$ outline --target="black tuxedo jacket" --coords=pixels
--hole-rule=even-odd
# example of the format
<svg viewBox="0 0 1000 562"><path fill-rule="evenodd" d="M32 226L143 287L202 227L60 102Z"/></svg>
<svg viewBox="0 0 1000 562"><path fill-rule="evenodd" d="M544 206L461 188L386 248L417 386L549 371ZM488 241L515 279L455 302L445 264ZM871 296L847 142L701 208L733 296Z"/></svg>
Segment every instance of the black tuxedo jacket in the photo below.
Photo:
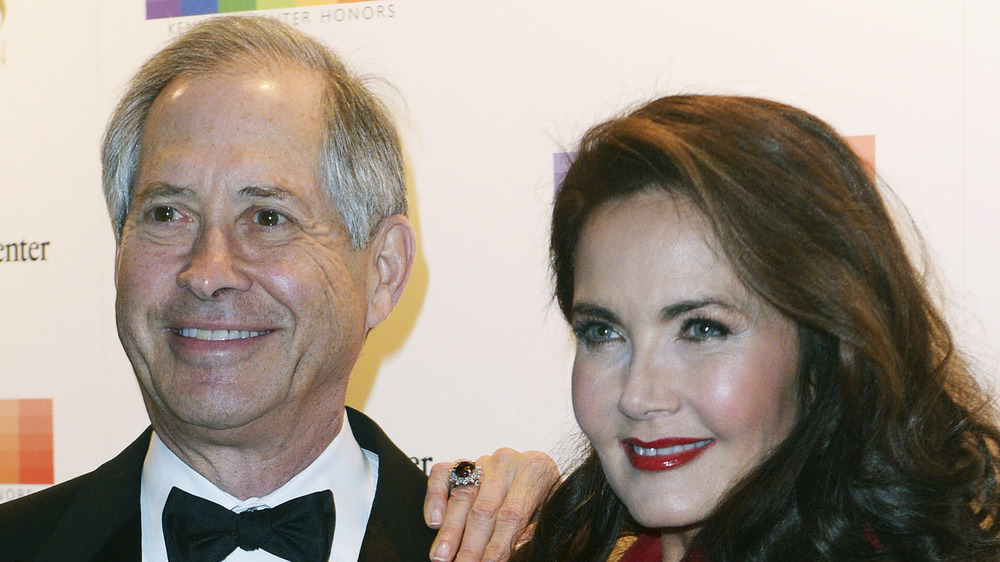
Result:
<svg viewBox="0 0 1000 562"><path fill-rule="evenodd" d="M141 472L152 429L148 429L120 454L94 471L64 483L0 505L0 562L61 562L90 561L139 562L141 558L141 530L139 501ZM364 562L426 562L435 533L426 527L421 513L427 483L426 476L405 454L400 451L373 421L359 412L348 408L347 414L356 439L361 447L377 454L379 458L377 489L359 559Z"/></svg>

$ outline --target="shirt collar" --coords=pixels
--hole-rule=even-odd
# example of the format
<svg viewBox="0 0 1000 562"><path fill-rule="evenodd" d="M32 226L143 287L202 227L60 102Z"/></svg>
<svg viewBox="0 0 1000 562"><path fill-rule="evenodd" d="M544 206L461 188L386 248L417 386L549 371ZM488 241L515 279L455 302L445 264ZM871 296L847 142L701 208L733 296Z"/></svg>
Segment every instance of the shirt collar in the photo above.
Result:
<svg viewBox="0 0 1000 562"><path fill-rule="evenodd" d="M336 520L331 561L357 560L377 487L378 457L375 453L361 449L350 428L348 417L343 415L343 428L322 453L308 466L279 488L260 498L252 498L242 501L221 490L186 464L170 450L154 432L143 466L140 502L142 525L143 561L148 562L165 562L166 556L161 520L163 508L170 490L175 486L237 512L260 506L272 507L305 494L328 489L333 491L336 514ZM234 561L252 554L254 559L261 559L262 551L247 552L239 550L225 560Z"/></svg>

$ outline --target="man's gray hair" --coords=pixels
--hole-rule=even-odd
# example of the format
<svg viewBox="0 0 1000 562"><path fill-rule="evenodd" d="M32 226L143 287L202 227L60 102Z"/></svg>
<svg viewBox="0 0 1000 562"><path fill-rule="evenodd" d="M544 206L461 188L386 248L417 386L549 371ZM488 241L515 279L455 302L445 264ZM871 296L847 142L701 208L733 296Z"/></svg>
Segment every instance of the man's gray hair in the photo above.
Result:
<svg viewBox="0 0 1000 562"><path fill-rule="evenodd" d="M323 105L326 122L320 168L321 178L331 195L355 249L366 247L382 219L393 214L406 214L406 193L400 145L397 132L384 106L364 84L322 43L275 19L263 17L231 16L208 19L194 26L148 60L130 82L124 95L111 117L102 144L103 188L116 239L120 241L124 222L129 212L142 153L141 141L149 111L156 98L171 81L182 75L201 76L219 73L251 73L273 69L282 64L297 64L320 75L325 82Z"/></svg>

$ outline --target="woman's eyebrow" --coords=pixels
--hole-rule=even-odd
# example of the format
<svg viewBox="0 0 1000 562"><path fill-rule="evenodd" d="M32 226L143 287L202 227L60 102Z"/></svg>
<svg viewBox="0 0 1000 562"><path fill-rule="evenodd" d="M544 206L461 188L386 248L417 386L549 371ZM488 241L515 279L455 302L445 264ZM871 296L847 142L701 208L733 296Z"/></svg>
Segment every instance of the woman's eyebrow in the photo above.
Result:
<svg viewBox="0 0 1000 562"><path fill-rule="evenodd" d="M712 298L701 299L685 300L667 306L661 309L661 317L665 320L670 320L689 312L699 309L712 306L726 308L731 310L732 306L720 300Z"/></svg>
<svg viewBox="0 0 1000 562"><path fill-rule="evenodd" d="M719 307L729 310L734 308L725 302L714 298L683 300L662 308L659 316L664 320L670 320L689 312L708 307ZM572 317L586 316L603 320L618 324L619 320L615 314L606 308L592 303L582 302L574 304L571 310Z"/></svg>
<svg viewBox="0 0 1000 562"><path fill-rule="evenodd" d="M599 319L612 323L620 323L616 315L606 308L592 303L583 302L574 304L571 310L571 317L584 316Z"/></svg>

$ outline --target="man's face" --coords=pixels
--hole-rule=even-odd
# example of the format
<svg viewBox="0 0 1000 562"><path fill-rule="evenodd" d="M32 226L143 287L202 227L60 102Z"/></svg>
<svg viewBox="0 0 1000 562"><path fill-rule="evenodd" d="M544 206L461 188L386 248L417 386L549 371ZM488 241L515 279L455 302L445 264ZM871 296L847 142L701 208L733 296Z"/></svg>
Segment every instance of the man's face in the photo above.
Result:
<svg viewBox="0 0 1000 562"><path fill-rule="evenodd" d="M353 250L333 203L318 179L322 132L320 83L313 74L294 68L248 76L231 74L177 78L154 102L144 133L142 157L133 199L116 256L117 331L136 372L150 416L159 431L177 437L212 434L214 430L248 431L252 434L289 430L296 424L338 421L348 377L367 331L366 312L373 289L369 252Z"/></svg>

